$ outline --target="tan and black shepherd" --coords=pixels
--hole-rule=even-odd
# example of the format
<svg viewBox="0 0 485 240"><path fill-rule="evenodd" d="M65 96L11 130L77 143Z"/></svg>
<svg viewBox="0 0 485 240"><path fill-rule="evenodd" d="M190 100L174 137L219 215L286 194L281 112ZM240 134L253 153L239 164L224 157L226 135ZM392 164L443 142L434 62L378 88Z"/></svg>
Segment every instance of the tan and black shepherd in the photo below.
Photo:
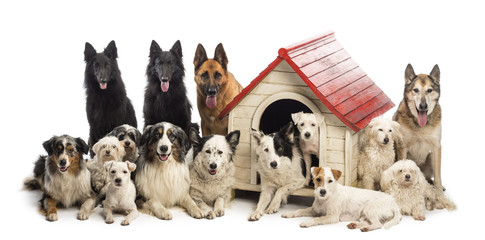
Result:
<svg viewBox="0 0 485 240"><path fill-rule="evenodd" d="M415 161L429 182L433 178L436 188L442 188L441 175L441 134L442 130L441 121L441 108L439 103L440 93L440 70L437 64L434 66L430 74L420 74L416 75L411 64L408 64L405 73L405 83L404 98L401 102L396 113L394 114L393 119L401 125L403 139L396 144L396 156L398 160L405 159L410 159Z"/></svg>
<svg viewBox="0 0 485 240"><path fill-rule="evenodd" d="M208 59L205 48L199 43L194 58L195 76L194 78L197 85L197 105L201 120L202 135L204 136L213 134L226 135L228 130L228 122L227 118L222 120L217 119L219 114L233 98L241 92L242 87L227 69L228 59L222 44L220 42L215 49L214 59Z"/></svg>

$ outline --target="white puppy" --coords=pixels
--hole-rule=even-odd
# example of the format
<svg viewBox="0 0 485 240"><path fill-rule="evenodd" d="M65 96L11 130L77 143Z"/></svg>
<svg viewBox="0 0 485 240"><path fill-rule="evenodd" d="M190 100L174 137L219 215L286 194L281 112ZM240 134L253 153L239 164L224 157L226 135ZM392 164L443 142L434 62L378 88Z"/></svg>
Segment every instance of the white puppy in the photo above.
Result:
<svg viewBox="0 0 485 240"><path fill-rule="evenodd" d="M305 164L306 170L305 182L305 186L308 186L311 180L311 175L310 171L312 160L312 155L318 155L320 137L319 136L319 123L324 120L322 116L309 113L298 112L291 115L293 121L300 133L299 142Z"/></svg>
<svg viewBox="0 0 485 240"><path fill-rule="evenodd" d="M455 208L454 204L447 199L440 190L441 194L430 185L425 179L424 175L414 161L410 160L400 160L392 165L391 167L383 172L381 180L381 189L394 197L400 207L402 215L411 215L416 220L425 220L425 215L426 199L428 199L428 210L432 210L434 207L441 208L445 207L451 210Z"/></svg>
<svg viewBox="0 0 485 240"><path fill-rule="evenodd" d="M340 221L360 221L346 225L350 229L360 228L360 230L365 232L383 227L387 229L399 223L401 219L399 207L392 196L384 193L365 189L360 189L341 185L337 182L342 173L338 170L329 168L313 167L312 174L314 178L315 190L315 200L312 207L282 214L282 217L287 218L310 216L317 217L311 220L301 223L299 227L309 227L319 225L338 223Z"/></svg>
<svg viewBox="0 0 485 240"><path fill-rule="evenodd" d="M112 211L121 212L126 212L127 215L120 225L129 225L139 214L135 203L136 193L135 186L130 177L132 172L136 169L136 164L129 162L122 162L110 161L105 163L105 167L109 175L110 182L107 187L106 198L103 203L105 218L105 222L109 224L114 222Z"/></svg>
<svg viewBox="0 0 485 240"><path fill-rule="evenodd" d="M359 138L359 142L358 169L358 186L365 189L378 190L380 189L380 183L382 172L389 168L394 162L395 158L394 143L394 139L400 136L399 131L399 123L383 117L378 117L373 119L364 129Z"/></svg>
<svg viewBox="0 0 485 240"><path fill-rule="evenodd" d="M106 136L101 139L93 146L93 150L95 154L96 154L92 160L88 162L87 166L91 174L91 184L94 191L99 195L98 199L104 197L108 181L108 175L106 170L104 164L109 161L122 161L125 154L125 150L118 139L113 136Z"/></svg>

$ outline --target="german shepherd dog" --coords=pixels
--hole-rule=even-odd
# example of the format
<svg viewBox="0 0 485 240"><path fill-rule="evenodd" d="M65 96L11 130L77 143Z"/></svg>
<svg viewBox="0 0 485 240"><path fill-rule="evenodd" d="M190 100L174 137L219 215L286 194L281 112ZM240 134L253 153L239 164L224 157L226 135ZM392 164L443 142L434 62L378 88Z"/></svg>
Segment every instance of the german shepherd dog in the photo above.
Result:
<svg viewBox="0 0 485 240"><path fill-rule="evenodd" d="M440 93L440 70L437 64L435 65L429 75L425 74L416 75L411 64L408 64L405 73L405 83L404 98L401 102L396 113L393 115L393 120L398 122L401 126L402 136L402 141L396 141L396 155L398 160L406 159L410 159L415 161L429 182L433 178L436 189L442 188L441 175L441 108L439 103Z"/></svg>
<svg viewBox="0 0 485 240"><path fill-rule="evenodd" d="M145 91L144 108L143 110L145 122L144 126L153 125L160 122L169 122L182 128L188 135L191 125L191 105L188 99L186 88L184 82L184 67L182 57L182 50L180 41L176 41L172 48L168 51L163 51L154 39L150 48L149 63L146 70L147 80L147 85Z"/></svg>
<svg viewBox="0 0 485 240"><path fill-rule="evenodd" d="M130 100L127 96L125 88L117 62L117 49L114 41L111 41L102 53L97 53L91 44L86 41L84 53L84 59L86 63L84 86L86 90L86 107L87 117L90 127L88 143L89 147L92 148L95 143L119 125L128 124L136 128L137 123L134 109ZM91 150L91 159L95 153Z"/></svg>
<svg viewBox="0 0 485 240"><path fill-rule="evenodd" d="M197 85L197 105L201 120L202 135L205 136L213 134L224 135L228 134L228 119L220 120L217 118L219 114L234 97L241 92L242 87L227 69L228 59L222 44L220 42L216 47L213 59L208 59L205 49L200 43L197 48L194 59L195 73L195 81Z"/></svg>

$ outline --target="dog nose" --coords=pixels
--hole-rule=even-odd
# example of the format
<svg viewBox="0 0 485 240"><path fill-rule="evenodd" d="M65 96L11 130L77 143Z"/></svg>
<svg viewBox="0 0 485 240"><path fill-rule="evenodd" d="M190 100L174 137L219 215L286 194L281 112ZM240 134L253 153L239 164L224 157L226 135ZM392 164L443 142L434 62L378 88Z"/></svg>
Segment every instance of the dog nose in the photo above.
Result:
<svg viewBox="0 0 485 240"><path fill-rule="evenodd" d="M106 154L109 155L110 154L110 150L106 150Z"/></svg>
<svg viewBox="0 0 485 240"><path fill-rule="evenodd" d="M307 138L310 138L311 134L308 132L307 132L303 135Z"/></svg>
<svg viewBox="0 0 485 240"><path fill-rule="evenodd" d="M427 110L428 106L427 103L420 103L419 105L419 109L422 110Z"/></svg>
<svg viewBox="0 0 485 240"><path fill-rule="evenodd" d="M386 144L389 142L389 138L387 137L383 139L385 145Z"/></svg>
<svg viewBox="0 0 485 240"><path fill-rule="evenodd" d="M320 194L322 197L326 194L326 190L322 189L321 191L320 189Z"/></svg>
<svg viewBox="0 0 485 240"><path fill-rule="evenodd" d="M114 182L118 184L121 183L122 180L119 178L117 178L113 181L116 181Z"/></svg>
<svg viewBox="0 0 485 240"><path fill-rule="evenodd" d="M161 81L164 82L168 82L169 78L168 80L168 77L161 77Z"/></svg>
<svg viewBox="0 0 485 240"><path fill-rule="evenodd" d="M277 165L277 162L276 161L272 161L270 164L270 166L274 169L276 169Z"/></svg>
<svg viewBox="0 0 485 240"><path fill-rule="evenodd" d="M411 177L409 174L406 174L405 177L408 181Z"/></svg>
<svg viewBox="0 0 485 240"><path fill-rule="evenodd" d="M130 146L130 142L129 141L125 141L124 144L127 148L128 147Z"/></svg>
<svg viewBox="0 0 485 240"><path fill-rule="evenodd" d="M65 166L67 162L66 161L65 159L61 159L60 161L59 159L59 165L61 166Z"/></svg>
<svg viewBox="0 0 485 240"><path fill-rule="evenodd" d="M209 88L208 90L208 94L209 96L213 96L217 94L217 92L216 88Z"/></svg>
<svg viewBox="0 0 485 240"><path fill-rule="evenodd" d="M208 166L211 167L209 168L213 170L217 168L217 164L216 163L212 163Z"/></svg>
<svg viewBox="0 0 485 240"><path fill-rule="evenodd" d="M161 151L163 152L167 152L168 150L168 146L166 145L162 145L160 148Z"/></svg>

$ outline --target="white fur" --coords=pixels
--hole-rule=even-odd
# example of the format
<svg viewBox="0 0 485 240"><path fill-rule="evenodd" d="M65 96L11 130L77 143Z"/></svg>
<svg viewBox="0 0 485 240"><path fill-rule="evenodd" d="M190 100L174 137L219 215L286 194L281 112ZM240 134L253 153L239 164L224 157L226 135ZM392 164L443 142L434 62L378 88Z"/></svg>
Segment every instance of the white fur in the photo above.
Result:
<svg viewBox="0 0 485 240"><path fill-rule="evenodd" d="M351 223L347 226L352 229L359 228L363 231L368 231L378 229L382 227L387 229L394 225L399 223L401 219L401 215L399 211L399 207L392 196L384 193L365 189L360 189L341 185L334 176L331 168L323 168L324 173L317 176L321 178L321 184L316 183L315 196L315 200L312 207L288 213L282 214L282 217L287 218L306 216L313 216L317 218L301 223L300 227L309 227L318 225L338 223L340 221L360 221L356 223ZM324 196L320 193L325 190Z"/></svg>
<svg viewBox="0 0 485 240"><path fill-rule="evenodd" d="M358 169L359 187L374 190L379 190L379 186L382 172L387 169L393 164L395 159L394 140L398 137L400 137L399 130L399 125L397 122L381 117L377 117L372 120L360 135L359 142Z"/></svg>
<svg viewBox="0 0 485 240"><path fill-rule="evenodd" d="M311 179L311 175L310 171L312 159L311 155L318 155L320 138L319 135L319 125L323 120L323 116L318 115L309 113L298 112L291 114L292 119L295 124L300 132L299 143L300 149L301 149L306 169L305 186L308 186Z"/></svg>

